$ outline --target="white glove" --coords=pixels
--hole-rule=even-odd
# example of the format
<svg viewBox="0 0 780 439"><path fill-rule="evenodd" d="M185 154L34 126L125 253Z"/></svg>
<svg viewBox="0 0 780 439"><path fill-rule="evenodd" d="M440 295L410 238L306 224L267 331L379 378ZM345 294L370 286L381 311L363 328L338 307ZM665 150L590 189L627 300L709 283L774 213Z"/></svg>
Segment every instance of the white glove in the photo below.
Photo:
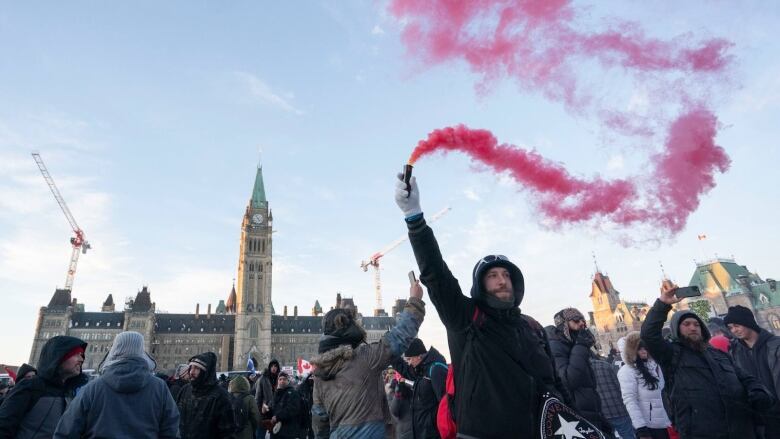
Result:
<svg viewBox="0 0 780 439"><path fill-rule="evenodd" d="M405 218L408 218L414 215L422 213L420 205L420 197L418 188L416 182L416 177L412 176L410 179L411 194L407 191L406 184L403 180L403 174L399 173L397 176L395 194L395 201L404 214Z"/></svg>

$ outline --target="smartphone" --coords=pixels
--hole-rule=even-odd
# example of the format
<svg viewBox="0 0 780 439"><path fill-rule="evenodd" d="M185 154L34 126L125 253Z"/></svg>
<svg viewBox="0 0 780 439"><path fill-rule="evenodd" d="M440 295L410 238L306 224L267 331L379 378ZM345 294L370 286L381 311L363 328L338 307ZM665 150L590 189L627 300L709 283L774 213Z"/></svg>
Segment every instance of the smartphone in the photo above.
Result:
<svg viewBox="0 0 780 439"><path fill-rule="evenodd" d="M415 277L415 273L412 269L412 271L409 271L408 276L410 283L411 286L414 286L417 282L416 275Z"/></svg>
<svg viewBox="0 0 780 439"><path fill-rule="evenodd" d="M692 297L701 296L701 292L698 286L690 286L686 287L680 287L675 290L675 296L678 298L685 298Z"/></svg>

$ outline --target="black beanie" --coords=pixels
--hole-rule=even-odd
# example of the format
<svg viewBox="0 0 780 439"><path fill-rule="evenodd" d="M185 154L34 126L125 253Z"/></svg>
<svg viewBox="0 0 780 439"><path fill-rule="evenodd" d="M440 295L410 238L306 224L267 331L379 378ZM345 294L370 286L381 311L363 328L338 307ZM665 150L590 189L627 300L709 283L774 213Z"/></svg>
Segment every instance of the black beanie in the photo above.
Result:
<svg viewBox="0 0 780 439"><path fill-rule="evenodd" d="M726 325L731 324L738 324L749 328L760 333L761 329L757 323L753 314L749 308L739 305L729 307L727 314L723 320Z"/></svg>
<svg viewBox="0 0 780 439"><path fill-rule="evenodd" d="M425 354L427 351L423 342L419 338L415 338L411 343L404 353L404 357L412 357Z"/></svg>

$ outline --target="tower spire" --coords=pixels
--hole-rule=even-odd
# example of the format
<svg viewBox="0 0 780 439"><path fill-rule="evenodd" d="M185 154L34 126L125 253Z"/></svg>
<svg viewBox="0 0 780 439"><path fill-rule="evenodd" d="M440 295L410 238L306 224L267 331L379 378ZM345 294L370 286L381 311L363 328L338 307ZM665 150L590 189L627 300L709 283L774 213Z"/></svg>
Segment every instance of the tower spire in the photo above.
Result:
<svg viewBox="0 0 780 439"><path fill-rule="evenodd" d="M258 162L258 166L250 204L250 208L264 208L267 206L267 202L265 193L263 177L262 172L262 164Z"/></svg>
<svg viewBox="0 0 780 439"><path fill-rule="evenodd" d="M596 273L600 273L599 267L597 261L596 254L595 256L595 251L592 251L592 257Z"/></svg>

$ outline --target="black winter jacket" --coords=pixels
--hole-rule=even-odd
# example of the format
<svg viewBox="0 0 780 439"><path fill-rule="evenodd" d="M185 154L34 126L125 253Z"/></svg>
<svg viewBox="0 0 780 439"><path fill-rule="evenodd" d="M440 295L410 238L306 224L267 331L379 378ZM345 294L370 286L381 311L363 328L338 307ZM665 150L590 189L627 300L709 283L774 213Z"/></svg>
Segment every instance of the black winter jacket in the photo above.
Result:
<svg viewBox="0 0 780 439"><path fill-rule="evenodd" d="M597 391L595 376L591 368L590 359L591 354L589 348L566 339L557 327L555 332L551 335L549 341L557 370L558 375L569 393L573 407L578 413L603 431L608 432L612 429L601 414L601 404L599 395Z"/></svg>
<svg viewBox="0 0 780 439"><path fill-rule="evenodd" d="M750 439L755 437L751 408L748 402L748 395L753 392L767 392L757 379L744 373L734 362L730 355L708 346L704 353L693 350L678 339L679 322L685 318L692 317L699 319L704 339L709 340L709 333L703 322L692 312L675 314L670 325L673 341L667 341L662 336L662 327L672 306L656 300L641 328L641 338L651 355L661 367L666 381L664 391L672 405L666 409L682 439Z"/></svg>
<svg viewBox="0 0 780 439"><path fill-rule="evenodd" d="M296 389L302 399L303 409L303 422L301 435L303 436L308 432L312 430L312 418L311 411L313 403L313 397L314 377L310 374L306 379L301 382Z"/></svg>
<svg viewBox="0 0 780 439"><path fill-rule="evenodd" d="M759 378L766 387L775 391L776 397L780 398L780 337L774 335L762 329L759 334L759 339L751 350L743 341L734 338L731 342L731 352L737 365ZM761 357L757 357L760 353ZM757 364L760 362L764 364Z"/></svg>
<svg viewBox="0 0 780 439"><path fill-rule="evenodd" d="M406 378L414 381L413 393L411 404L413 435L413 439L434 439L439 438L438 428L436 424L439 401L446 394L446 383L447 367L446 360L435 348L431 347L421 363L414 369L401 360L394 363L395 368Z"/></svg>
<svg viewBox="0 0 780 439"><path fill-rule="evenodd" d="M491 308L483 301L464 296L456 278L452 274L444 261L431 228L421 218L408 223L410 240L420 272L420 279L427 288L429 296L446 328L454 372L456 394L454 412L459 433L481 439L516 437L533 437L538 425L536 416L541 388L557 393L553 361L545 349L546 345L541 328L533 330L518 308L499 310ZM539 386L528 370L533 370L543 377ZM472 322L477 306L480 310L478 322ZM516 289L516 298L524 293Z"/></svg>
<svg viewBox="0 0 780 439"><path fill-rule="evenodd" d="M778 400L771 412L765 415L776 419L780 418L780 337L774 335L767 331L762 329L759 334L759 339L751 350L743 341L735 338L731 342L731 352L737 365L745 371L757 377L767 389L771 389Z"/></svg>
<svg viewBox="0 0 780 439"><path fill-rule="evenodd" d="M301 434L301 425L304 413L303 412L304 408L302 399L296 390L289 386L283 389L277 389L274 395L273 415L282 425L279 432L273 435L274 438L298 438Z"/></svg>
<svg viewBox="0 0 780 439"><path fill-rule="evenodd" d="M9 392L0 409L0 438L52 438L57 424L75 394L75 389L87 383L89 378L84 374L68 379L62 384L58 378L58 370L60 361L64 355L79 346L86 348L87 344L78 338L67 336L55 336L49 340L43 348L38 363L38 375L21 381Z"/></svg>
<svg viewBox="0 0 780 439"><path fill-rule="evenodd" d="M236 424L230 397L227 391L218 384L215 372L216 364L216 354L209 352L197 356L209 366L198 379L184 386L178 396L177 403L180 414L180 433L182 439L233 439L236 428Z"/></svg>

